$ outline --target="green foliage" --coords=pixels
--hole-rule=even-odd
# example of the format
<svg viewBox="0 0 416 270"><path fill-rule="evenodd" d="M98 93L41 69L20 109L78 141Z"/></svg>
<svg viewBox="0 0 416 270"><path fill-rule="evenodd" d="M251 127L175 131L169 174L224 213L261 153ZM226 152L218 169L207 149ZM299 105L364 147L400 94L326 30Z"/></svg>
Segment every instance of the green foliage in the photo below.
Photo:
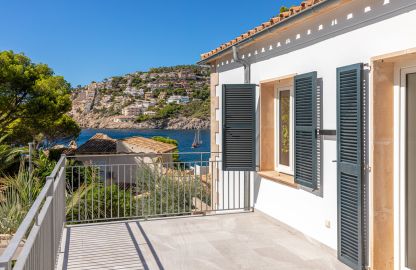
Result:
<svg viewBox="0 0 416 270"><path fill-rule="evenodd" d="M202 182L200 178L187 175L186 170L184 166L172 167L168 172L162 173L159 167L155 165L151 165L142 163L135 168L136 179L135 183L124 183L114 184L108 184L109 178L106 183L92 179L98 179L98 171L90 168L86 170L92 172L87 181L78 187L72 188L68 178L67 181L69 187L66 205L66 213L68 221L78 221L101 218L115 218L142 217L159 215L162 216L171 213L190 213L195 209L194 200L196 198L209 205L211 204L211 187L207 184ZM67 177L71 174L67 173Z"/></svg>
<svg viewBox="0 0 416 270"><path fill-rule="evenodd" d="M10 145L4 144L6 137L7 136L3 136L0 140L0 174L3 173L8 172L9 169L15 167L19 163L21 155L28 152L26 148L11 147Z"/></svg>
<svg viewBox="0 0 416 270"><path fill-rule="evenodd" d="M178 66L164 67L150 68L148 72L151 73L160 73L175 72L183 70L187 70L188 71L193 72L198 75L200 75L204 74L204 75L208 74L209 70L206 68L200 66L194 65L176 65Z"/></svg>
<svg viewBox="0 0 416 270"><path fill-rule="evenodd" d="M208 89L206 88L204 89L197 89L193 91L192 98L201 99L201 100L205 100L209 99L210 95L210 93Z"/></svg>
<svg viewBox="0 0 416 270"><path fill-rule="evenodd" d="M120 84L126 84L127 82L127 78L120 76L116 76L112 77L112 79L111 84L113 88L115 88L119 87Z"/></svg>
<svg viewBox="0 0 416 270"><path fill-rule="evenodd" d="M34 155L33 159L34 171L35 175L40 179L44 179L51 174L56 164L56 161L47 156L43 151L37 151Z"/></svg>
<svg viewBox="0 0 416 270"><path fill-rule="evenodd" d="M0 234L12 234L16 231L18 227L30 208L31 204L39 194L43 186L44 182L42 179L38 178L35 173L30 174L22 161L19 171L16 175L6 175L0 178Z"/></svg>
<svg viewBox="0 0 416 270"><path fill-rule="evenodd" d="M136 77L132 79L131 85L135 87L140 85L142 82L141 78L140 77Z"/></svg>
<svg viewBox="0 0 416 270"><path fill-rule="evenodd" d="M157 141L174 145L177 147L178 147L179 144L177 140L169 138L170 137L157 136L153 136L152 139L156 141ZM172 158L173 156L173 161L175 162L179 161L179 152L178 148L177 148L173 151Z"/></svg>
<svg viewBox="0 0 416 270"><path fill-rule="evenodd" d="M174 89L167 89L166 92L167 92L167 96L175 95L179 95L183 96L187 94L186 90L183 88L176 88Z"/></svg>
<svg viewBox="0 0 416 270"><path fill-rule="evenodd" d="M189 117L193 117L201 119L209 119L210 111L210 102L209 100L201 101L193 101L187 104L187 106L183 106L181 109L181 114L184 116Z"/></svg>
<svg viewBox="0 0 416 270"><path fill-rule="evenodd" d="M152 139L156 141L162 142L175 145L176 146L178 146L178 141L174 139L168 138L170 137L157 136L153 136Z"/></svg>
<svg viewBox="0 0 416 270"><path fill-rule="evenodd" d="M113 184L113 185L106 186L102 183L95 182L86 185L84 184L68 196L66 212L68 220L85 220L89 219L112 218L120 217L121 218L130 216L132 208L130 204L133 200L132 193L130 189L123 189L117 185Z"/></svg>
<svg viewBox="0 0 416 270"><path fill-rule="evenodd" d="M33 139L36 134L43 133L48 140L53 140L58 137L67 136L77 136L80 130L76 123L69 117L65 114L71 109L70 88L69 83L65 81L62 76L55 76L52 69L44 64L35 64L27 57L22 54L16 54L11 51L4 51L0 53L0 137L9 134L8 140L19 143L25 143Z"/></svg>
<svg viewBox="0 0 416 270"><path fill-rule="evenodd" d="M21 199L18 193L14 190L8 190L0 193L0 234L4 234L11 235L15 233L26 215L28 210L28 206L23 204Z"/></svg>
<svg viewBox="0 0 416 270"><path fill-rule="evenodd" d="M289 11L289 8L285 7L286 6L281 6L280 9L280 13L286 12Z"/></svg>

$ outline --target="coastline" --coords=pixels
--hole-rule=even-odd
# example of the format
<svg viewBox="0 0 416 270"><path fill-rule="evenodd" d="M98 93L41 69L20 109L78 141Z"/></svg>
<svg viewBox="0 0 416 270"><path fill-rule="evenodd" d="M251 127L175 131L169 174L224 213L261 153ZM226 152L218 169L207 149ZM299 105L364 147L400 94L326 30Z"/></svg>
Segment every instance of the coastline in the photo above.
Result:
<svg viewBox="0 0 416 270"><path fill-rule="evenodd" d="M185 130L206 129L210 128L210 119L204 119L185 117L169 118L158 120L148 120L140 123L132 122L115 122L114 119L116 117L98 117L94 115L88 115L88 117L84 115L78 117L74 117L77 122L82 129L94 128L97 129L156 129L179 130Z"/></svg>

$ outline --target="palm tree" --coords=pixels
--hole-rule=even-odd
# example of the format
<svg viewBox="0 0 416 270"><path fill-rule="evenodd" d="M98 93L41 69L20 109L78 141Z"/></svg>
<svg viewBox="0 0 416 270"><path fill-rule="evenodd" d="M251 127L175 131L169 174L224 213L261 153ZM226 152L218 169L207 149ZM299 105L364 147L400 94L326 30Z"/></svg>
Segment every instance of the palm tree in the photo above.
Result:
<svg viewBox="0 0 416 270"><path fill-rule="evenodd" d="M2 173L12 166L18 164L19 161L22 154L28 153L26 148L18 147L13 147L4 143L7 136L4 136L0 138L0 173Z"/></svg>

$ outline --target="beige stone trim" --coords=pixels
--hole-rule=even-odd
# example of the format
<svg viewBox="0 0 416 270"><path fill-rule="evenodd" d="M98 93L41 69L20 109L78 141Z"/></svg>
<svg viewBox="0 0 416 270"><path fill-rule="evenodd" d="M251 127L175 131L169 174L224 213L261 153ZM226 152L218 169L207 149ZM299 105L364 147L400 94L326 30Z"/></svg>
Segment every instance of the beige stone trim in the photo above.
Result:
<svg viewBox="0 0 416 270"><path fill-rule="evenodd" d="M216 143L216 135L219 131L219 123L216 118L216 113L219 108L219 99L216 94L216 87L218 86L219 82L219 73L211 73L210 89L211 105L211 119L210 117L211 125L210 135L211 141L211 152L219 152L219 147ZM216 154L212 154L211 158L213 159L219 156Z"/></svg>
<svg viewBox="0 0 416 270"><path fill-rule="evenodd" d="M370 182L370 221L370 263L371 269L384 270L394 269L395 260L400 259L394 257L395 240L394 227L395 218L394 213L394 172L394 82L395 65L404 60L406 61L416 59L416 48L409 49L377 56L371 58L371 64L372 70L371 74L372 86L370 90L370 150L370 164L371 170L369 182Z"/></svg>
<svg viewBox="0 0 416 270"><path fill-rule="evenodd" d="M370 254L373 268L378 270L389 269L393 269L394 261L394 195L393 191L394 179L394 87L394 63L380 63L373 63L373 85L372 104L373 112L371 116L372 120L372 142L370 148L372 157L371 161L372 172L370 176L370 184L372 192L372 210L370 234L370 240L371 250Z"/></svg>
<svg viewBox="0 0 416 270"><path fill-rule="evenodd" d="M299 187L299 185L295 183L294 178L294 176L281 173L274 171L261 171L257 173L259 174L258 175L266 179L277 183L286 185L290 187L298 189Z"/></svg>
<svg viewBox="0 0 416 270"><path fill-rule="evenodd" d="M291 79L297 75L297 73L295 73L293 74L287 75L273 78L260 81L260 84L274 83L278 83L279 81Z"/></svg>
<svg viewBox="0 0 416 270"><path fill-rule="evenodd" d="M377 56L371 58L371 62L383 61L384 60L386 62L395 62L399 61L403 59L407 59L410 57L416 57L416 48L411 48L409 49L408 49L391 53L389 53ZM413 54L414 54L414 56L410 56Z"/></svg>
<svg viewBox="0 0 416 270"><path fill-rule="evenodd" d="M260 155L260 171L270 171L274 170L275 166L275 111L274 107L275 87L275 83L270 83L266 84L261 84L260 89Z"/></svg>

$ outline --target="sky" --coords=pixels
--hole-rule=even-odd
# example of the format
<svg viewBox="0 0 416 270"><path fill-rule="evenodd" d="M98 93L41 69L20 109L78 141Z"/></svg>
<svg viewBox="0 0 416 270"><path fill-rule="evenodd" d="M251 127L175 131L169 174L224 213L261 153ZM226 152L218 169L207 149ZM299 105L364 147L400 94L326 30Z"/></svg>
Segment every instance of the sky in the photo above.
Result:
<svg viewBox="0 0 416 270"><path fill-rule="evenodd" d="M87 84L93 81L100 81L107 77L121 75L138 71L145 71L152 67L167 66L183 64L194 64L199 60L200 54L209 51L278 14L281 6L289 7L300 3L302 0L213 0L209 1L191 0L166 0L160 1L128 0L26 0L0 0L0 51L7 50L25 54L37 63L47 63L57 75L61 75L74 86Z"/></svg>

